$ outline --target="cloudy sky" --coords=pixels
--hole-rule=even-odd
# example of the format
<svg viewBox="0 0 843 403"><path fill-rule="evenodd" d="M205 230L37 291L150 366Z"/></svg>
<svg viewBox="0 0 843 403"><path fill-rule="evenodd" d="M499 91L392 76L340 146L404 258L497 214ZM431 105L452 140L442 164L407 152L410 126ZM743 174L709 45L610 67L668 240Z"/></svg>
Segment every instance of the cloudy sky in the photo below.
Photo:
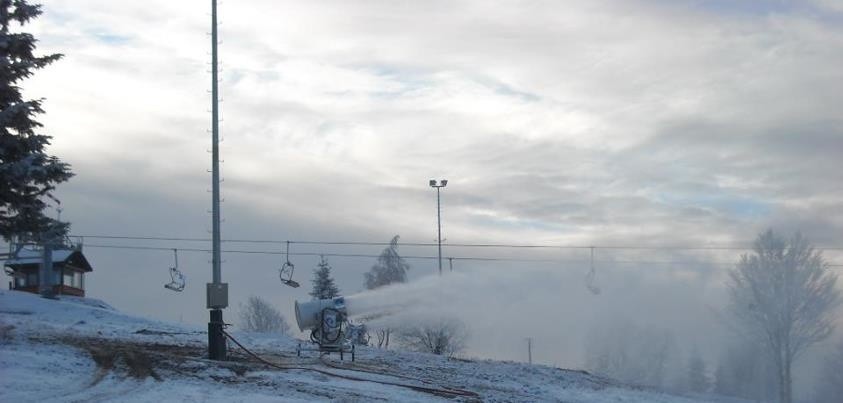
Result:
<svg viewBox="0 0 843 403"><path fill-rule="evenodd" d="M843 247L843 99L843 4L835 0L795 1L509 1L305 1L245 0L220 3L224 239L388 241L396 233L409 243L436 240L435 192L426 185L429 178L448 178L442 194L444 235L448 242L575 245L744 246L768 226L785 233L800 230L818 246ZM147 1L43 0L45 14L28 28L40 39L40 52L61 52L67 56L23 84L28 97L45 97L44 132L55 137L51 151L72 165L77 176L58 190L74 234L209 237L210 182L209 1ZM90 247L86 250L96 269L89 279L89 292L131 312L198 323L205 321L203 284L211 277L207 253L180 254L190 282L184 295L167 294L161 286L173 257L165 251L114 250ZM724 266L712 262L734 262L738 252L598 251L598 260L695 261L706 265L605 265L604 286L630 287L630 277L678 294L694 294L700 310L717 300ZM281 288L275 274L283 256L226 254L222 277L231 284L233 306L250 294L265 295L285 308L307 291ZM446 249L446 255L586 259L588 250ZM489 286L500 292L526 264L464 262L458 267L483 271ZM372 259L333 259L341 289L356 293ZM307 252L377 254L380 247L297 246ZM86 239L85 243L207 248L209 243L144 242ZM298 257L299 282L306 283L316 258ZM225 248L282 251L281 244L224 244ZM433 273L435 261L414 260L413 278ZM410 254L435 255L432 248L404 248ZM570 268L579 283L586 269L582 265ZM828 259L843 265L843 254L830 250ZM557 264L532 278L540 285ZM677 292L679 282L695 292Z"/></svg>

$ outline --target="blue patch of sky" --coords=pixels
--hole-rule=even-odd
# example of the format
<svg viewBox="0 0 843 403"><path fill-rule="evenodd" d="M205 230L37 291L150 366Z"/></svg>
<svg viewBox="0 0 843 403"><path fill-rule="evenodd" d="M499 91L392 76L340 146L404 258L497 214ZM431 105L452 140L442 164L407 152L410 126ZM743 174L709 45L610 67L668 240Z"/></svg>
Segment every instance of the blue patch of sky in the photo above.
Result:
<svg viewBox="0 0 843 403"><path fill-rule="evenodd" d="M107 45L123 45L129 43L132 39L126 35L122 35L102 29L97 29L95 28L86 30L85 33L100 42Z"/></svg>
<svg viewBox="0 0 843 403"><path fill-rule="evenodd" d="M481 226L497 228L526 229L534 229L557 232L569 232L576 229L569 225L557 222L553 222L545 220L522 218L515 219L507 218L501 218L485 215L469 215L467 218L469 223Z"/></svg>
<svg viewBox="0 0 843 403"><path fill-rule="evenodd" d="M772 209L768 203L745 197L730 195L709 195L703 194L683 195L663 194L656 196L657 200L668 205L680 207L695 207L704 208L735 216L749 218L767 216Z"/></svg>
<svg viewBox="0 0 843 403"><path fill-rule="evenodd" d="M804 5L799 4L804 2L773 0L697 0L692 3L699 8L721 14L750 15L766 15L772 13L789 13L804 9Z"/></svg>
<svg viewBox="0 0 843 403"><path fill-rule="evenodd" d="M433 86L435 82L431 77L435 72L427 70L422 70L383 64L371 64L373 65L353 66L351 67L401 84L400 90L391 91L378 91L370 94L374 97L386 99L399 97L408 93ZM520 90L492 78L479 76L465 77L484 87L488 88L493 92L502 96L515 98L523 102L537 102L542 99L538 95Z"/></svg>
<svg viewBox="0 0 843 403"><path fill-rule="evenodd" d="M719 15L739 17L762 17L774 14L785 14L807 16L816 20L832 23L838 23L843 22L843 13L828 7L823 7L811 1L799 0L685 0L681 2L674 0L656 0L662 3L672 6L681 5L687 5L693 8Z"/></svg>
<svg viewBox="0 0 843 403"><path fill-rule="evenodd" d="M518 90L511 86L491 78L481 77L475 77L476 82L491 89L497 94L508 97L513 97L523 102L538 102L542 98L535 94Z"/></svg>
<svg viewBox="0 0 843 403"><path fill-rule="evenodd" d="M408 93L433 86L433 81L429 78L430 72L415 69L382 64L369 64L363 65L349 66L351 68L402 84L398 90L384 91L376 91L370 94L373 97L381 99L392 99L397 98Z"/></svg>

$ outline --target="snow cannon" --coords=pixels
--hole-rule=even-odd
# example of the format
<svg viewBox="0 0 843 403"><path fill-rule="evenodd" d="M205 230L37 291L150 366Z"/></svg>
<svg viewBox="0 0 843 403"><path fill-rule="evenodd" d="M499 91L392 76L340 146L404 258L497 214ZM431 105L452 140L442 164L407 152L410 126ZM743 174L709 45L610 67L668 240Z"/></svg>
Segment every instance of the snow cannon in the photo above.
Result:
<svg viewBox="0 0 843 403"><path fill-rule="evenodd" d="M323 311L328 310L333 311L343 316L347 316L347 312L346 303L344 297L334 297L336 298L316 300L304 302L295 301L295 314L298 327L302 331L319 327L321 321L320 319L323 315Z"/></svg>
<svg viewBox="0 0 843 403"><path fill-rule="evenodd" d="M305 302L295 302L295 313L297 325L301 331L310 330L310 341L318 348L308 348L299 343L296 355L301 356L302 351L318 351L322 353L338 352L342 361L345 353L350 353L354 362L355 354L356 335L360 333L359 327L349 323L348 316L348 307L344 297L337 297L330 299L324 299Z"/></svg>

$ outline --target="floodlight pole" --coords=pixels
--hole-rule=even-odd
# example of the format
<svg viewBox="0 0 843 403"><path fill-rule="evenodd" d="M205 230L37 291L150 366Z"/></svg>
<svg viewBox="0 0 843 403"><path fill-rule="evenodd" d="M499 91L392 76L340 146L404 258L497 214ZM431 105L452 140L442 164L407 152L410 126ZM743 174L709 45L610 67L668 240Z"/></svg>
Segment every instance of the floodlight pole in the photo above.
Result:
<svg viewBox="0 0 843 403"><path fill-rule="evenodd" d="M446 186L448 181L444 179L439 181L431 179L429 182L430 186L436 189L437 193L437 217L438 239L438 263L439 275L442 276L442 247L441 224L441 214L440 193L440 189Z"/></svg>
<svg viewBox="0 0 843 403"><path fill-rule="evenodd" d="M220 220L219 132L218 82L217 25L217 0L211 0L212 11L211 15L212 67L212 173L212 283L207 284L206 292L207 306L210 311L210 320L208 324L208 355L211 360L226 360L226 347L225 338L223 334L224 326L222 311L227 305L228 293L227 284L221 282L221 245Z"/></svg>

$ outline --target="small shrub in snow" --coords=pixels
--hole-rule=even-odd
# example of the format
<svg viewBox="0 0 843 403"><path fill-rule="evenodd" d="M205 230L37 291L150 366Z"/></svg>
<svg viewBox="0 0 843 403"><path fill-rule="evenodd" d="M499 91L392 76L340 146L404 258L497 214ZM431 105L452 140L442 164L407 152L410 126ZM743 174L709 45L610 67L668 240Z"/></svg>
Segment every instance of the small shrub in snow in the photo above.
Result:
<svg viewBox="0 0 843 403"><path fill-rule="evenodd" d="M287 334L290 328L283 315L266 301L256 296L252 296L245 305L241 305L240 316L240 326L243 330L262 333L276 333Z"/></svg>
<svg viewBox="0 0 843 403"><path fill-rule="evenodd" d="M450 357L464 351L469 334L466 325L457 319L449 318L440 318L418 322L417 324L403 327L396 332L397 339L402 346L412 351L423 352Z"/></svg>

